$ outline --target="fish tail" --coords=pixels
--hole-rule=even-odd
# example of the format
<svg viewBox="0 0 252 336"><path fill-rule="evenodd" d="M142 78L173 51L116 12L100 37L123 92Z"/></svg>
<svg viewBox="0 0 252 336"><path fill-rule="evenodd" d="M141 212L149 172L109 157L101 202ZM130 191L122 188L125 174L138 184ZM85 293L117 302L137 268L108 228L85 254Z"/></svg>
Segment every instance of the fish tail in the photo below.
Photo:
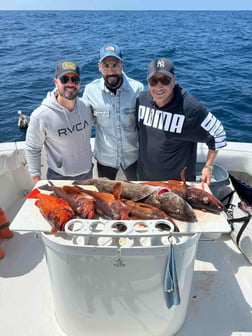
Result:
<svg viewBox="0 0 252 336"><path fill-rule="evenodd" d="M25 199L30 199L37 198L39 194L41 194L41 192L39 191L40 190L36 188L32 190L29 194L25 196Z"/></svg>

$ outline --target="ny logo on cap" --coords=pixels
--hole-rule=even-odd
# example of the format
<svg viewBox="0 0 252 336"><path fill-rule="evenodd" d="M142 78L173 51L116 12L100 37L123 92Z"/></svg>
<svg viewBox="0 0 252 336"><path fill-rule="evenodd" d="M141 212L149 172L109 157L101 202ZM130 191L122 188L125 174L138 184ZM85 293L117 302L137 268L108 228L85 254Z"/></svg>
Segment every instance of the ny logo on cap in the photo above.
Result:
<svg viewBox="0 0 252 336"><path fill-rule="evenodd" d="M156 66L158 67L156 68L164 68L165 67L165 63L164 60L159 59L157 62Z"/></svg>

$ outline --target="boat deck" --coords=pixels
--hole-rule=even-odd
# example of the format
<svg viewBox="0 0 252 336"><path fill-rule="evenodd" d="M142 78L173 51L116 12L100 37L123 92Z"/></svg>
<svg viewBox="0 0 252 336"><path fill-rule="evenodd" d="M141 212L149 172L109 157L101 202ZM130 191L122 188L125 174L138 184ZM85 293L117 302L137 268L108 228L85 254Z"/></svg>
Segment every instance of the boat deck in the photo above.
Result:
<svg viewBox="0 0 252 336"><path fill-rule="evenodd" d="M195 262L195 268L188 314L184 326L175 336L183 336L200 335L209 336L245 336L252 335L252 267L226 234L215 240L202 235L199 242L197 256ZM4 249L6 255L0 262L0 281L1 315L0 334L8 336L26 335L37 336L67 336L57 323L54 311L54 306L51 292L49 275L45 257L45 251L44 244L39 234L28 232L15 232L14 237L8 240L1 241L1 245Z"/></svg>
<svg viewBox="0 0 252 336"><path fill-rule="evenodd" d="M198 250L195 262L192 287L187 317L184 326L175 336L252 336L252 266L232 241L229 234L222 234L217 240L202 234L198 246ZM10 239L0 239L0 245L6 255L0 262L0 336L67 336L56 321L54 305L51 288L51 282L45 255L45 246L40 235L35 232L15 232L14 237ZM17 144L6 144L3 150L0 180L1 188L1 206L6 212L10 220L14 218L23 201L23 197L26 191L33 187L27 170L23 150L23 144L18 144L20 148L16 148ZM223 152L227 154L223 164L228 170L232 168L238 171L241 167L246 170L245 174L251 176L252 156L247 154L252 152L252 144L243 145L233 144L234 152L231 144ZM146 334L129 336L154 336L147 332ZM117 178L123 180L124 176L120 174ZM237 159L233 160L236 153ZM47 168L43 165L43 171ZM246 181L251 184L251 180ZM61 279L63 284L65 279Z"/></svg>

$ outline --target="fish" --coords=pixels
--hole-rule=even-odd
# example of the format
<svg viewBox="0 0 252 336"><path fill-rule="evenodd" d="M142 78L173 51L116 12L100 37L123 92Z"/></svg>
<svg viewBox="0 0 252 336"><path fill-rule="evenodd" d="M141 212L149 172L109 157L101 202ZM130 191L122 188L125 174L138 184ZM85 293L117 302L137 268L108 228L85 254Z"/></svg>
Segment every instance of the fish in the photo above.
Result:
<svg viewBox="0 0 252 336"><path fill-rule="evenodd" d="M207 211L215 213L218 213L224 210L224 204L212 194L204 190L204 184L202 184L202 189L196 188L186 184L185 174L186 166L181 172L181 180L182 180L185 191L188 203L192 205L192 207L196 208L203 211ZM171 186L171 182L170 184L168 180L168 184ZM173 188L173 192L175 192Z"/></svg>
<svg viewBox="0 0 252 336"><path fill-rule="evenodd" d="M95 203L96 201L94 197L86 193L82 192L76 187L67 185L62 187L55 186L51 181L48 181L52 191L54 192L56 196L65 200L70 204L76 215L77 215L81 218L86 219L94 219L96 218L95 209Z"/></svg>
<svg viewBox="0 0 252 336"><path fill-rule="evenodd" d="M167 182L151 181L142 183L150 185L155 186L165 187L174 193L181 197L190 204L193 208L198 209L203 211L207 211L217 213L224 210L224 204L213 195L203 189L196 188L191 186L186 183L185 176L185 167L181 172L181 180L183 181L169 180Z"/></svg>
<svg viewBox="0 0 252 336"><path fill-rule="evenodd" d="M165 206L166 210L162 209L162 206L159 200L157 200L156 196L162 193L169 192L169 189L158 186L151 186L138 183L127 182L121 181L121 198L131 200L135 202L140 201L146 204L152 205L166 212L169 216L173 217L171 214L177 213L175 218L179 217L180 220L191 220L196 218L192 208L188 209L189 205L184 203L186 202L177 195L173 197L173 200L170 206ZM113 188L117 181L110 180L106 178L100 178L96 179L79 180L74 182L74 184L79 185L94 185L101 192L105 192L109 193L113 192ZM165 211L175 205L179 207L175 211L169 210L170 212ZM177 199L176 205L175 203L175 199ZM184 208L184 212L182 211Z"/></svg>
<svg viewBox="0 0 252 336"><path fill-rule="evenodd" d="M166 213L159 209L149 204L144 203L140 202L135 202L131 200L124 200L125 205L126 204L129 209L129 213L132 219L170 219L170 218Z"/></svg>
<svg viewBox="0 0 252 336"><path fill-rule="evenodd" d="M149 204L158 208L165 212L170 216L176 219L183 221L187 221L192 222L197 221L197 219L194 211L190 204L181 197L175 193L171 191L167 191L167 188L164 188L157 190L146 198L141 201L145 203Z"/></svg>
<svg viewBox="0 0 252 336"><path fill-rule="evenodd" d="M68 221L74 218L75 214L73 210L67 201L54 197L54 196L41 193L40 193L36 195L37 201L36 199L35 204L39 209L44 218L51 224L53 233L54 232L59 231L64 231L65 225Z"/></svg>
<svg viewBox="0 0 252 336"><path fill-rule="evenodd" d="M168 214L161 210L149 204L144 203L140 202L135 202L131 200L124 200L124 201L127 206L129 210L130 219L134 219L136 220L141 219L145 220L154 219L166 219L170 221L174 225L175 231L179 231L178 227L174 221Z"/></svg>
<svg viewBox="0 0 252 336"><path fill-rule="evenodd" d="M121 198L124 199L128 199L134 201L139 201L145 198L154 192L158 189L159 191L160 187L145 185L129 182L120 181L121 185ZM96 187L99 191L99 192L112 193L113 193L113 189L115 185L118 181L111 180L106 178L99 178L95 179L91 179L81 180L74 181L73 185L92 185Z"/></svg>
<svg viewBox="0 0 252 336"><path fill-rule="evenodd" d="M192 207L200 210L204 212L207 212L218 213L224 210L224 204L213 195L205 190L189 186L188 188L188 192L187 201Z"/></svg>
<svg viewBox="0 0 252 336"><path fill-rule="evenodd" d="M157 194L156 194L154 198L155 202L159 202L159 206L161 210L165 212L170 216L175 219L182 221L193 222L197 221L197 219L194 211L190 204L187 202L181 197L175 193L173 192L165 192ZM146 200L144 201L150 202L150 198Z"/></svg>
<svg viewBox="0 0 252 336"><path fill-rule="evenodd" d="M112 193L104 192L96 192L98 191L84 189L83 187L78 186L79 189L90 195L95 198L96 202L95 203L95 207L97 211L97 212L110 218L114 220L128 220L129 218L129 211L127 207L124 203L120 198L121 194L121 182L116 182L113 187Z"/></svg>

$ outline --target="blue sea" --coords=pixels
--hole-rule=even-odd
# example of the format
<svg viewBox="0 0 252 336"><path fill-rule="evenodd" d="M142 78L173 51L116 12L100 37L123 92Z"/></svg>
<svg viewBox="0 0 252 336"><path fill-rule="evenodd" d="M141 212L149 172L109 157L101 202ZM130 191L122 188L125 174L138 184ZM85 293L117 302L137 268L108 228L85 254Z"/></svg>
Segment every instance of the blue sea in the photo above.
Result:
<svg viewBox="0 0 252 336"><path fill-rule="evenodd" d="M53 80L56 62L63 59L70 59L80 64L82 80L80 96L82 94L85 84L100 76L97 67L99 49L108 42L116 43L123 48L126 75L141 81L146 85L146 70L149 62L156 57L166 57L173 60L178 82L204 103L207 108L221 120L226 130L228 141L252 142L252 11L0 11L0 60L1 64L0 115L0 142L21 141L25 139L25 132L17 127L18 116L16 111L20 110L28 116L38 106L47 93L54 88Z"/></svg>

